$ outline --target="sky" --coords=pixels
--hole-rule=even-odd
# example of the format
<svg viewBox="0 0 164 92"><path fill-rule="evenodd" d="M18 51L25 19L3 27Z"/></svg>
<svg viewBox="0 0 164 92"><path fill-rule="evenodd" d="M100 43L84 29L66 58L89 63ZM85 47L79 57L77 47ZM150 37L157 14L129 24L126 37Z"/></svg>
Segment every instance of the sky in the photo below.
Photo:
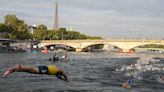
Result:
<svg viewBox="0 0 164 92"><path fill-rule="evenodd" d="M64 27L69 29L70 27L74 30L84 34L94 36L98 36L102 37L106 39L113 39L118 38L122 39L126 38L143 39L164 39L164 0L0 0L0 23L4 23L4 16L8 14L13 14L15 15L20 19L24 20L28 25L34 25L34 24L38 25L42 24L47 25L48 29L52 29L54 24L55 8L55 3L58 2L59 25L60 27Z"/></svg>

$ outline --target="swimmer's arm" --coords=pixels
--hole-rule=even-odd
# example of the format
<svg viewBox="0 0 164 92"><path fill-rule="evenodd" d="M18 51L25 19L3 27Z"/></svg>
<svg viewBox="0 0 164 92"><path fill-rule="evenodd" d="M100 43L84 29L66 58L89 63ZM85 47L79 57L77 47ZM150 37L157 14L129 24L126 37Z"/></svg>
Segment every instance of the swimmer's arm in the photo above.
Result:
<svg viewBox="0 0 164 92"><path fill-rule="evenodd" d="M63 75L59 77L60 76L56 76L57 78L64 81L69 82L67 76L65 74L61 74Z"/></svg>

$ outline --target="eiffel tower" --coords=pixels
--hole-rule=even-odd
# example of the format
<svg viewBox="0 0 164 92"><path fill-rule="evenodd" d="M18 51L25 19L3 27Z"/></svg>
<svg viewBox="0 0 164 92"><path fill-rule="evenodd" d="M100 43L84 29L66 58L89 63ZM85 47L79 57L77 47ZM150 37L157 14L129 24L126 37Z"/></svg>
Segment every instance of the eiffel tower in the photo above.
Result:
<svg viewBox="0 0 164 92"><path fill-rule="evenodd" d="M55 13L54 20L55 18L54 23L54 30L58 30L59 29L58 16L58 3L56 1L55 6Z"/></svg>

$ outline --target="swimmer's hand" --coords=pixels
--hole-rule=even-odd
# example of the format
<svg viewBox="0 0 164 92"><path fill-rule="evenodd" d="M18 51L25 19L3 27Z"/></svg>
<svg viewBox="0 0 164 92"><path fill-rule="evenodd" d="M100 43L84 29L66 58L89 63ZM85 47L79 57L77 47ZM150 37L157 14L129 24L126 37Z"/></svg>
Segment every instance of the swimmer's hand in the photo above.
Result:
<svg viewBox="0 0 164 92"><path fill-rule="evenodd" d="M67 82L69 82L69 80L64 80Z"/></svg>

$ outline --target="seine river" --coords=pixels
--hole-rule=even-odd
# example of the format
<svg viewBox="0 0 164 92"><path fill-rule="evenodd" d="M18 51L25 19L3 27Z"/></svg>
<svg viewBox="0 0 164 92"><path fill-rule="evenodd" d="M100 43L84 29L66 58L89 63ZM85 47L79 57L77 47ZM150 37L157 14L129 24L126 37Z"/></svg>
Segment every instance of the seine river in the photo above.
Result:
<svg viewBox="0 0 164 92"><path fill-rule="evenodd" d="M164 77L164 70L153 71L141 72L138 74L141 78L137 78L132 81L132 88L130 89L125 89L121 87L121 84L127 80L128 78L126 75L127 72L117 73L114 71L118 68L124 67L125 66L129 64L135 64L139 58L139 56L153 57L163 56L163 54L137 54L133 55L129 54L124 55L124 54L111 53L107 52L100 52L88 53L90 52L85 53L69 52L68 54L69 58L69 62L51 62L47 60L52 57L53 53L46 54L38 53L33 53L27 52L29 53L0 53L0 65L1 69L0 70L1 76L5 70L9 67L11 67L17 64L30 65L34 66L43 65L47 65L54 64L62 68L64 68L70 82L65 82L60 80L53 76L47 75L39 75L21 72L19 72L13 73L6 78L0 77L0 92L164 92L164 81L160 80L159 79L158 75L163 75ZM161 60L160 61L151 63L153 67L154 66L161 68L161 70L164 65L164 57L159 59Z"/></svg>

